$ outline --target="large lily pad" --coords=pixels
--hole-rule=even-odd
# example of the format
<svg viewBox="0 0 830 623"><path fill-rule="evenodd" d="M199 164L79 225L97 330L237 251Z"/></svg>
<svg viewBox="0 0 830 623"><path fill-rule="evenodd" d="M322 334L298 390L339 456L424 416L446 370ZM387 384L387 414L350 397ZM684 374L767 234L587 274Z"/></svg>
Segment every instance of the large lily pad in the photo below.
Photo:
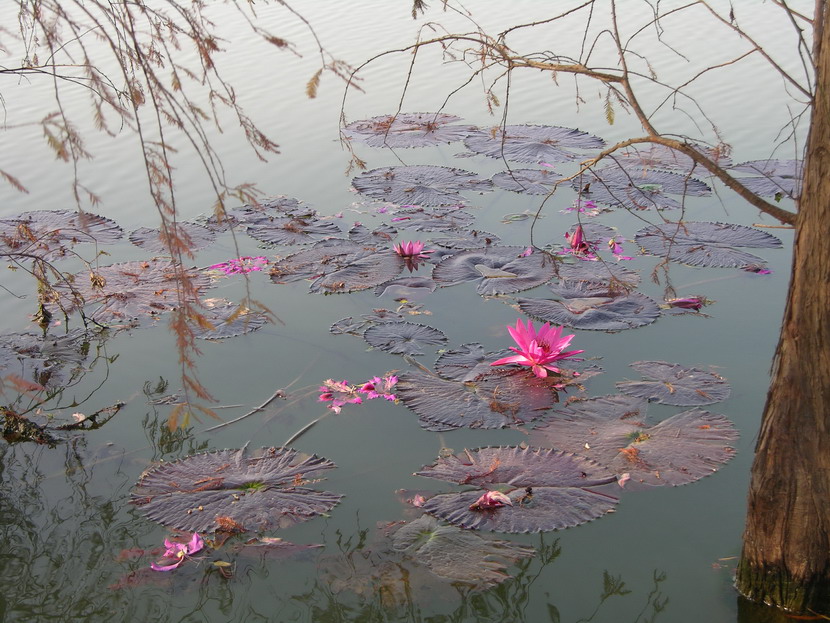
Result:
<svg viewBox="0 0 830 623"><path fill-rule="evenodd" d="M632 368L641 373L647 380L618 382L616 386L619 390L629 395L647 399L652 402L680 406L693 406L711 404L724 400L729 397L731 389L728 383L720 376L695 368L690 368L661 361L640 361L631 364Z"/></svg>
<svg viewBox="0 0 830 623"><path fill-rule="evenodd" d="M393 240L397 234L397 229L389 225L382 224L372 230L361 224L357 224L348 231L349 239L353 242L359 244L368 245L378 248L391 245Z"/></svg>
<svg viewBox="0 0 830 623"><path fill-rule="evenodd" d="M436 371L444 378L464 382L474 381L477 377L494 371L491 362L509 355L510 351L506 350L495 352L486 351L482 345L478 343L462 344L459 348L445 351L441 353L435 364Z"/></svg>
<svg viewBox="0 0 830 623"><path fill-rule="evenodd" d="M373 347L394 354L414 356L423 355L425 346L437 346L443 344L447 338L441 331L425 325L407 322L387 322L370 327L363 332L364 339Z"/></svg>
<svg viewBox="0 0 830 623"><path fill-rule="evenodd" d="M486 447L443 458L415 474L480 488L461 492L436 495L425 502L422 510L451 523L466 528L516 533L547 531L572 527L599 517L613 510L618 500L610 495L588 488L614 482L616 478L612 473L591 459L553 449L509 447ZM510 498L512 505L475 509L476 502L486 490L499 490Z"/></svg>
<svg viewBox="0 0 830 623"><path fill-rule="evenodd" d="M414 229L418 231L456 231L470 226L476 220L473 215L457 206L427 208L415 206L396 211L394 221L399 228L406 229Z"/></svg>
<svg viewBox="0 0 830 623"><path fill-rule="evenodd" d="M495 128L491 130L477 132L464 141L466 147L471 151L491 157L513 161L532 163L553 162L566 162L576 159L577 155L572 152L573 149L583 150L601 148L606 142L600 138L575 129L554 126L532 125L508 125L503 128Z"/></svg>
<svg viewBox="0 0 830 623"><path fill-rule="evenodd" d="M62 210L37 210L24 213L16 217L0 220L0 253L12 254L20 261L35 258L40 258L52 261L71 255L71 249L78 243L110 244L119 240L123 235L123 230L112 220L86 212L73 212Z"/></svg>
<svg viewBox="0 0 830 623"><path fill-rule="evenodd" d="M321 457L304 455L287 448L265 448L259 456L251 456L243 450L225 450L193 455L174 462L155 465L143 474L132 493L132 500L148 518L175 529L191 532L212 532L226 525L234 525L236 530L250 530L263 531L286 527L328 512L338 503L342 496L329 492L313 490L303 485L316 481L320 472L336 467L334 463Z"/></svg>
<svg viewBox="0 0 830 623"><path fill-rule="evenodd" d="M660 315L660 308L654 300L638 292L628 293L607 289L601 292L594 292L592 296L584 298L567 298L561 301L547 299L521 298L517 301L520 309L525 313L535 318L558 325L564 325L579 329L611 331L617 331L636 328L653 323Z"/></svg>
<svg viewBox="0 0 830 623"><path fill-rule="evenodd" d="M559 263L557 274L560 278L569 281L579 281L602 282L613 284L620 284L629 288L636 288L641 279L639 273L621 264L605 262L580 262L571 263Z"/></svg>
<svg viewBox="0 0 830 623"><path fill-rule="evenodd" d="M803 171L803 162L799 160L781 160L769 159L744 162L732 167L733 171L753 174L753 177L742 177L739 181L751 191L762 196L784 196L796 199L800 194Z"/></svg>
<svg viewBox="0 0 830 623"><path fill-rule="evenodd" d="M170 223L167 231L156 228L141 227L131 232L129 238L131 243L152 253L170 254L171 245L176 250L188 251L192 252L207 247L216 240L216 232L210 228L193 223L183 222Z"/></svg>
<svg viewBox="0 0 830 623"><path fill-rule="evenodd" d="M614 153L611 157L616 163L629 170L634 171L641 169L665 169L687 173L692 172L702 174L706 172L703 166L695 163L689 156L663 145L650 143L646 144L633 145L623 151ZM691 147L715 162L723 168L729 168L732 163L730 158L716 148L712 148L697 144L686 143L686 146Z"/></svg>
<svg viewBox="0 0 830 623"><path fill-rule="evenodd" d="M540 253L523 256L524 249L520 247L502 247L494 245L483 249L476 249L460 252L445 258L433 269L433 279L441 285L450 286L466 282L476 283L476 290L482 297L516 292L529 289L545 283L556 275L556 263L550 256Z"/></svg>
<svg viewBox="0 0 830 623"><path fill-rule="evenodd" d="M334 237L342 233L338 226L332 221L326 221L315 218L305 218L294 216L283 216L260 221L248 226L246 231L250 236L262 242L279 245L307 244L313 242L321 237Z"/></svg>
<svg viewBox="0 0 830 623"><path fill-rule="evenodd" d="M533 557L535 551L533 547L496 539L483 537L473 532L442 523L427 514L400 527L392 536L392 546L394 550L404 553L415 562L426 566L437 576L450 580L473 585L480 590L494 586L509 578L506 568L520 559Z"/></svg>
<svg viewBox="0 0 830 623"><path fill-rule="evenodd" d="M500 242L500 237L492 233L476 230L469 230L465 231L460 231L456 233L450 232L445 235L433 238L431 242L436 245L450 249L480 249Z"/></svg>
<svg viewBox="0 0 830 623"><path fill-rule="evenodd" d="M365 172L353 179L352 183L357 191L366 196L389 201L399 204L410 204L428 206L441 206L457 204L464 201L461 191L489 191L493 183L471 172L455 168L426 165L407 166L385 167Z"/></svg>
<svg viewBox="0 0 830 623"><path fill-rule="evenodd" d="M492 370L477 377L473 381L445 378L419 371L406 372L400 375L396 387L396 395L400 401L417 414L422 427L435 431L450 430L463 427L488 429L513 427L539 418L559 400L555 386L559 381L556 377L538 378L526 370Z"/></svg>
<svg viewBox="0 0 830 623"><path fill-rule="evenodd" d="M386 147L399 148L420 147L454 142L462 140L475 130L475 126L455 124L462 119L453 115L442 113L399 113L395 115L384 115L349 123L343 128L343 134L349 139L362 141L373 147Z"/></svg>
<svg viewBox="0 0 830 623"><path fill-rule="evenodd" d="M84 364L89 355L90 345L93 341L101 341L106 338L101 334L76 329L62 335L43 335L30 332L0 334L0 370L10 384L14 384L11 378L23 383L20 389L33 391L39 388L56 389L66 385L85 369Z"/></svg>
<svg viewBox="0 0 830 623"><path fill-rule="evenodd" d="M216 231L225 231L232 227L240 224L249 225L279 217L292 216L303 218L310 218L315 216L316 212L303 205L298 199L282 196L274 196L254 204L249 204L226 210L221 218L214 215L207 219L207 226Z"/></svg>
<svg viewBox="0 0 830 623"><path fill-rule="evenodd" d="M546 195L550 193L558 181L562 179L562 175L548 169L517 169L497 173L492 178L494 184L501 188L515 192L534 195Z"/></svg>
<svg viewBox="0 0 830 623"><path fill-rule="evenodd" d="M765 263L763 259L734 247L771 248L779 248L783 245L778 238L760 230L742 225L711 222L682 222L678 223L664 223L647 227L639 231L634 238L646 253L693 266L710 267L741 267Z"/></svg>
<svg viewBox="0 0 830 623"><path fill-rule="evenodd" d="M692 196L705 196L711 193L710 188L703 182L687 175L651 169L628 170L616 165L612 165L587 172L573 180L572 185L580 194L583 199L589 199L602 204L632 210L679 208L683 204L669 195Z"/></svg>
<svg viewBox="0 0 830 623"><path fill-rule="evenodd" d="M609 467L619 475L628 474L626 488L665 485L675 486L690 483L715 472L734 455L734 448L729 444L739 436L735 427L726 417L695 408L673 416L655 425L647 423L644 400L627 396L611 395L571 403L548 422L535 428L531 435L533 443L552 445L562 450L576 452Z"/></svg>
<svg viewBox="0 0 830 623"><path fill-rule="evenodd" d="M204 308L201 313L213 328L199 325L191 327L195 337L205 339L224 339L250 333L262 327L268 321L264 312L251 310L234 302L223 299L202 299L202 304Z"/></svg>
<svg viewBox="0 0 830 623"><path fill-rule="evenodd" d="M403 277L381 284L375 288L375 293L377 297L390 296L397 300L406 300L413 301L427 296L437 288L437 284L432 279L423 277Z"/></svg>
<svg viewBox="0 0 830 623"><path fill-rule="evenodd" d="M178 281L179 275L188 280L188 287L200 295L210 284L209 276L194 269L183 269L180 273L168 259L153 258L148 260L119 263L99 268L93 274L81 273L75 276L71 287L87 305L99 305L90 314L98 321L120 321L144 317L152 317L175 308L179 305L178 288L184 287ZM70 294L68 286L61 284L55 288L65 294L65 300L72 308L77 300Z"/></svg>

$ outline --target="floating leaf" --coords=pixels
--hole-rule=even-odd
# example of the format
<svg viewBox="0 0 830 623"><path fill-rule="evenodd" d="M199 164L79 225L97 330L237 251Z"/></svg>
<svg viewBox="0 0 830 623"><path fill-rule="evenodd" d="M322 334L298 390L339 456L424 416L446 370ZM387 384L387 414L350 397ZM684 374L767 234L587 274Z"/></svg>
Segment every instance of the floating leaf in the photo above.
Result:
<svg viewBox="0 0 830 623"><path fill-rule="evenodd" d="M630 474L624 488L664 485L677 486L695 481L716 471L735 454L730 442L738 438L736 427L724 416L710 413L696 408L673 416L653 426L646 422L645 404L641 399L619 395L611 395L571 403L548 422L535 428L530 437L534 443L554 446L565 451L577 452L611 468L619 475Z"/></svg>
<svg viewBox="0 0 830 623"><path fill-rule="evenodd" d="M648 297L638 292L624 293L616 293L611 291L585 298L570 298L560 301L547 299L521 298L517 300L520 310L535 318L558 325L564 325L579 329L613 331L637 328L654 322L660 315L660 309L657 303Z"/></svg>
<svg viewBox="0 0 830 623"><path fill-rule="evenodd" d="M529 289L545 283L556 275L556 262L547 255L540 253L523 256L524 249L520 247L505 247L491 246L484 249L477 249L460 252L445 258L433 269L433 279L441 285L450 286L466 282L474 282L478 293L483 296L489 296L516 292Z"/></svg>
<svg viewBox="0 0 830 623"><path fill-rule="evenodd" d="M489 191L493 183L471 172L455 168L426 165L413 165L409 166L385 167L365 172L354 178L352 182L356 190L363 195L393 202L399 204L410 204L428 206L442 206L460 203L465 199L458 193L465 191Z"/></svg>
<svg viewBox="0 0 830 623"><path fill-rule="evenodd" d="M415 474L418 475L482 488L460 492L436 495L425 502L422 510L456 525L466 528L516 533L537 532L567 528L595 519L613 510L618 500L610 495L587 488L615 482L615 476L596 462L578 455L551 449L508 447L481 448L440 459ZM470 508L486 489L501 491L509 496L514 504L497 508L476 510Z"/></svg>
<svg viewBox="0 0 830 623"><path fill-rule="evenodd" d="M171 247L177 251L192 252L207 247L216 240L216 232L204 226L193 223L183 222L169 223L169 231L173 234L169 237L163 230L144 227L137 229L130 233L129 238L131 243L150 252L169 254Z"/></svg>
<svg viewBox="0 0 830 623"><path fill-rule="evenodd" d="M514 192L535 195L547 195L555 188L555 184L562 179L561 175L549 169L518 169L497 173L492 178L493 183L499 187Z"/></svg>
<svg viewBox="0 0 830 623"><path fill-rule="evenodd" d="M402 277L382 284L376 287L375 292L376 296L391 296L395 300L417 300L429 294L435 290L437 286L434 280L423 277Z"/></svg>
<svg viewBox="0 0 830 623"><path fill-rule="evenodd" d="M616 263L580 261L575 263L559 263L557 274L560 278L570 281L589 281L594 282L617 283L630 288L636 288L641 279L639 273L625 266Z"/></svg>
<svg viewBox="0 0 830 623"><path fill-rule="evenodd" d="M464 141L466 147L471 151L491 157L513 161L533 163L550 162L565 162L573 160L577 157L571 150L576 149L592 149L604 147L605 142L600 138L578 130L555 126L533 125L508 125L503 128L477 132Z"/></svg>
<svg viewBox="0 0 830 623"><path fill-rule="evenodd" d="M430 241L436 245L450 249L478 249L500 243L500 237L492 233L475 230L456 232L434 238Z"/></svg>
<svg viewBox="0 0 830 623"><path fill-rule="evenodd" d="M348 317L335 322L330 328L330 332L334 334L347 334L362 335L365 330L370 326L387 322L401 322L405 320L404 316L398 313L383 309L376 309L374 314L363 314L358 321L352 317Z"/></svg>
<svg viewBox="0 0 830 623"><path fill-rule="evenodd" d="M422 516L400 527L392 537L393 549L404 553L415 562L427 567L438 576L450 580L474 585L480 590L492 587L509 578L505 568L520 559L532 557L535 553L534 547L483 537L475 533L442 523L426 514Z"/></svg>
<svg viewBox="0 0 830 623"><path fill-rule="evenodd" d="M418 231L453 231L468 227L474 222L475 218L472 214L457 207L438 207L432 208L414 207L398 210L394 219L398 227L405 229L414 229Z"/></svg>
<svg viewBox="0 0 830 623"><path fill-rule="evenodd" d="M450 430L461 427L489 429L511 427L537 419L558 401L556 386L562 381L553 375L541 379L526 370L492 370L470 381L455 380L417 371L407 372L400 375L396 389L397 398L420 417L421 426L429 430Z"/></svg>
<svg viewBox="0 0 830 623"><path fill-rule="evenodd" d="M630 364L648 380L618 382L616 386L619 390L629 395L647 399L651 402L680 406L693 406L711 404L724 400L729 397L731 390L729 384L720 376L695 368L690 368L661 361L641 361Z"/></svg>
<svg viewBox="0 0 830 623"><path fill-rule="evenodd" d="M223 299L202 299L202 304L204 308L201 312L205 319L211 324L213 328L196 325L191 327L195 337L203 339L224 339L250 333L262 327L267 321L266 315L262 312L252 311L234 302Z"/></svg>
<svg viewBox="0 0 830 623"><path fill-rule="evenodd" d="M179 276L189 280L188 286L200 295L210 284L209 276L194 269L176 268L169 260L154 258L149 260L119 263L96 269L94 273L80 273L74 277L72 288L87 305L100 305L91 314L97 321L116 321L156 315L174 309L180 304L178 296ZM60 284L55 288L63 293L71 308L75 304L67 286Z"/></svg>
<svg viewBox="0 0 830 623"><path fill-rule="evenodd" d="M449 143L462 140L475 130L475 126L465 125L458 125L453 122L461 121L460 117L443 113L399 113L395 115L385 115L349 123L344 127L343 134L349 139L362 141L373 147L385 147L400 148L419 147Z"/></svg>
<svg viewBox="0 0 830 623"><path fill-rule="evenodd" d="M75 329L66 334L57 336L51 335L45 336L29 332L0 334L0 369L7 378L10 374L19 381L15 384L33 384L41 388L54 389L64 386L84 369L83 364L88 357L91 342L95 340L100 342L105 337L80 329Z"/></svg>
<svg viewBox="0 0 830 623"><path fill-rule="evenodd" d="M705 196L711 193L710 188L703 182L687 175L649 169L628 170L614 165L584 173L573 180L572 184L575 190L579 191L582 199L588 199L601 204L632 210L679 208L682 204L668 195L695 196Z"/></svg>
<svg viewBox="0 0 830 623"><path fill-rule="evenodd" d="M764 196L770 196L783 195L794 199L800 196L803 171L803 162L799 160L778 160L770 159L745 162L734 166L732 170L755 175L757 177L743 177L738 180L752 192Z"/></svg>
<svg viewBox="0 0 830 623"><path fill-rule="evenodd" d="M435 370L446 379L465 382L474 380L481 375L493 372L491 362L512 354L507 349L497 352L486 351L482 345L478 343L463 344L458 349L443 351L435 363Z"/></svg>
<svg viewBox="0 0 830 623"><path fill-rule="evenodd" d="M635 172L639 169L666 169L688 173L693 172L703 174L707 170L701 165L696 163L687 155L663 145L650 143L643 145L633 145L623 151L614 152L612 158L616 163L624 168ZM732 164L731 159L717 148L712 148L697 144L686 143L686 146L696 150L723 168L729 168Z"/></svg>
<svg viewBox="0 0 830 623"><path fill-rule="evenodd" d="M175 529L191 532L211 532L221 527L220 522L230 520L243 531L265 531L289 526L328 512L338 503L342 496L307 488L303 485L318 478L318 473L335 467L333 462L320 457L304 455L287 448L264 448L259 456L250 456L243 450L225 450L193 455L174 462L157 464L143 474L132 493L132 500L149 519Z"/></svg>
<svg viewBox="0 0 830 623"><path fill-rule="evenodd" d="M207 219L207 226L216 231L226 231L232 226L236 226L240 224L250 225L276 218L291 216L310 218L316 215L314 211L302 205L299 200L283 196L276 196L261 201L255 204L250 204L235 208L226 210L221 218L214 215Z"/></svg>
<svg viewBox="0 0 830 623"><path fill-rule="evenodd" d="M694 266L711 267L739 267L765 263L761 258L733 247L779 248L783 245L778 238L760 230L741 225L710 222L683 222L681 223L664 223L647 227L639 231L635 237L636 242L649 254L667 258L673 261Z"/></svg>
<svg viewBox="0 0 830 623"><path fill-rule="evenodd" d="M363 334L364 339L373 347L394 354L407 355L411 356L423 355L424 346L437 346L446 342L446 337L441 331L425 325L406 322L388 322L368 328Z"/></svg>
<svg viewBox="0 0 830 623"><path fill-rule="evenodd" d="M363 225L358 224L348 231L349 239L353 242L359 244L367 244L373 247L379 248L389 246L397 234L397 229L388 225L381 225L371 231Z"/></svg>
<svg viewBox="0 0 830 623"><path fill-rule="evenodd" d="M335 223L314 218L304 218L292 216L284 216L260 221L248 226L246 232L252 237L262 242L283 245L306 244L314 241L316 237L326 236L331 237L341 235L341 231Z"/></svg>
<svg viewBox="0 0 830 623"><path fill-rule="evenodd" d="M36 210L24 213L16 217L0 220L0 252L7 254L15 254L16 258L24 262L28 256L53 261L71 254L70 250L78 243L110 244L119 240L123 235L123 230L112 220L86 212Z"/></svg>

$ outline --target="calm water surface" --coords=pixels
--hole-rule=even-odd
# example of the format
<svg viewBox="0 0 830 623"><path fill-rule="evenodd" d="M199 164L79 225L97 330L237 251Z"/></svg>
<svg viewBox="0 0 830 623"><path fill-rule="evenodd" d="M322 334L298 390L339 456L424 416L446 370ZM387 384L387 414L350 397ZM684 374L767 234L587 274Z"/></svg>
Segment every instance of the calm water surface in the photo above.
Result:
<svg viewBox="0 0 830 623"><path fill-rule="evenodd" d="M121 400L127 406L105 426L52 449L22 444L0 446L0 612L7 621L609 621L735 621L737 608L730 577L739 551L749 467L787 284L790 234L776 229L785 249L761 251L775 272L765 277L730 269L670 268L679 296L701 294L717 302L700 315L668 316L645 328L613 334L577 331L573 346L596 358L606 372L588 383L589 396L613 393L615 381L638 377L627 365L637 360L664 360L717 371L733 386L730 400L707 408L730 417L741 431L737 456L717 474L687 486L624 495L616 513L574 529L540 535L504 537L536 547L540 553L498 588L478 593L444 583L388 582L404 599L391 606L379 584L370 582L368 545L381 538L377 525L415 517L394 494L398 488L441 490L444 485L411 475L443 450L521 443L527 435L517 430L425 432L407 408L380 400L349 407L305 433L293 447L336 461L324 489L346 495L331 514L279 533L290 542L325 547L285 558L215 553L234 563L232 579L223 579L207 560L187 563L171 574L143 573L168 531L143 517L129 502L130 488L153 461L174 460L200 450L278 445L325 411L314 390L326 378L358 380L409 366L397 356L371 350L357 337L328 333L335 320L396 304L367 292L325 297L308 293L305 283L274 286L264 274L251 274L253 293L283 321L246 336L203 344L197 373L217 399L225 421L242 415L285 386L288 396L257 415L209 433L210 420L171 434L165 428L168 407L150 405L144 389L166 380L169 393L179 390L177 356L165 325L119 333L90 354L84 376L61 398L62 413L91 412ZM229 180L256 182L266 195L295 196L347 228L355 221L382 222L349 187L348 157L337 141L343 85L329 75L312 101L303 92L319 61L304 25L276 9L257 7L262 24L297 44L301 58L260 45L232 15L216 8L227 42L221 58L250 116L281 145L281 155L261 164L229 126L211 138L225 160ZM704 77L694 92L734 151L734 161L794 155L791 143L773 153L776 137L789 118L783 85L751 59L737 69ZM2 85L8 126L0 164L32 188L27 196L1 186L0 218L35 209L72 209L68 168L53 160L36 126L20 125L50 112L49 84L22 82ZM410 41L427 22L440 21L458 33L473 27L464 16L443 12L438 2L414 22L407 2L305 2L295 3L334 55L355 64ZM636 123L618 109L616 123L609 127L596 86L559 76L559 87L547 76L529 72L515 77L506 115L509 122L574 126L613 141L638 133ZM107 138L88 131L88 145L98 158L81 166L81 176L104 200L98 211L126 229L157 225L132 137ZM422 302L431 315L413 319L443 330L452 346L477 341L493 351L510 343L504 327L518 314L501 300L484 300L467 286L439 290ZM362 92L350 91L343 110L350 121L396 111L411 57L405 53L381 57L363 71ZM459 63L444 63L435 50L423 50L401 108L407 112L436 111L469 72ZM509 244L528 245L529 220L502 224L503 215L538 209L539 198L500 191L467 197L480 229L497 232ZM354 146L370 168L401 163L458 166L488 177L504 168L503 163L481 157L458 159L462 144L394 152ZM739 20L790 67L798 67L780 17L767 3L736 2ZM182 218L207 216L214 199L195 158L184 149L175 159ZM748 224L770 222L721 187L713 197L688 201L687 218ZM689 59L715 59L740 43L727 37L713 44L691 19L667 27L666 40ZM546 16L542 2L474 2L475 19L491 30ZM5 332L31 330L32 288L23 275L8 273L2 286L27 298L3 297L0 306ZM558 241L575 218L560 212L574 199L566 190L548 202L534 234L542 244ZM455 95L444 109L482 127L500 122L488 114L476 83ZM679 55L654 41L646 46L656 71L674 83L697 72ZM567 29L515 38L519 51L571 45ZM229 234L198 254L195 265L206 266L238 255ZM697 136L693 120L667 106L655 118L660 126ZM661 300L662 286L648 282L656 259L640 256L629 264L644 275L641 291ZM600 219L630 238L644 223L622 212ZM106 249L114 261L141 259L147 254L126 242ZM225 279L208 295L238 299L245 293L239 280ZM240 234L241 254L274 256L294 249L258 249L255 242ZM81 94L70 94L66 105L83 113L87 107ZM679 409L654 406L652 417L668 417ZM617 594L607 594L615 581L625 585ZM644 92L647 102L659 102L657 93ZM624 27L642 16L624 14Z"/></svg>

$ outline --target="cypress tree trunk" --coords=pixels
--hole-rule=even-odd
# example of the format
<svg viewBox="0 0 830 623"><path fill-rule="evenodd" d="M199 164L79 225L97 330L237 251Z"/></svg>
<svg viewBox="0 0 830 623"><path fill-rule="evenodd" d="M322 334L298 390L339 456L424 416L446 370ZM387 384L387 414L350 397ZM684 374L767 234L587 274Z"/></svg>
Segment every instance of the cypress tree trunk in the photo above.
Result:
<svg viewBox="0 0 830 623"><path fill-rule="evenodd" d="M782 327L753 466L742 555L737 574L737 589L749 599L797 612L830 613L830 21L825 0L817 0L814 26L816 86L796 229L792 274Z"/></svg>

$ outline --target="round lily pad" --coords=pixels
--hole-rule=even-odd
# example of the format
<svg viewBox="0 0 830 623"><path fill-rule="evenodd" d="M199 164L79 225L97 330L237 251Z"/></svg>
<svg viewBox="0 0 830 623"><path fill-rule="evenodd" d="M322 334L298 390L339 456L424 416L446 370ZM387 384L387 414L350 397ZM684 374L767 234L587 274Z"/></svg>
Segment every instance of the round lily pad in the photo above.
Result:
<svg viewBox="0 0 830 623"><path fill-rule="evenodd" d="M363 338L373 347L394 354L414 356L423 355L425 346L437 346L443 344L447 338L441 331L425 325L407 322L387 322L370 327L364 331Z"/></svg>
<svg viewBox="0 0 830 623"><path fill-rule="evenodd" d="M585 262L581 261L573 263L559 263L557 274L562 279L572 281L589 281L594 282L617 283L630 288L636 288L641 279L639 273L621 264L606 262Z"/></svg>
<svg viewBox="0 0 830 623"><path fill-rule="evenodd" d="M169 225L169 231L174 235L168 236L166 232L156 228L149 228L145 227L139 228L130 233L129 238L131 243L150 252L168 254L170 253L170 244L166 241L170 238L175 249L186 249L190 251L194 251L205 248L214 242L216 238L216 232L204 226L193 223L183 222L176 222Z"/></svg>
<svg viewBox="0 0 830 623"><path fill-rule="evenodd" d="M781 160L769 159L745 162L734 166L731 170L745 173L754 174L750 177L742 177L738 180L752 192L764 196L785 196L793 199L800 195L803 170L803 162L799 160Z"/></svg>
<svg viewBox="0 0 830 623"><path fill-rule="evenodd" d="M396 211L394 219L395 225L402 229L414 229L418 231L439 231L443 232L450 231L455 232L461 229L469 227L476 220L473 215L457 206L445 207L423 207L415 206Z"/></svg>
<svg viewBox="0 0 830 623"><path fill-rule="evenodd" d="M696 163L687 155L663 145L650 143L633 145L623 151L615 152L611 157L616 163L624 168L635 172L641 169L660 169L685 172L693 172L703 175L707 170L701 165ZM711 148L703 145L689 143L685 145L694 149L715 162L723 168L729 168L732 164L731 159L716 148Z"/></svg>
<svg viewBox="0 0 830 623"><path fill-rule="evenodd" d="M641 399L622 395L613 395L573 402L557 412L554 418L533 430L531 437L533 443L552 445L562 450L576 452L609 467L619 475L627 474L630 480L620 482L627 488L666 485L675 486L690 483L713 473L734 456L735 449L730 444L739 437L733 423L723 416L695 408L676 415L654 425L647 422L645 402Z"/></svg>
<svg viewBox="0 0 830 623"><path fill-rule="evenodd" d="M494 184L503 189L524 194L539 195L548 195L555 187L555 183L562 179L562 175L548 169L517 169L497 173L492 178Z"/></svg>
<svg viewBox="0 0 830 623"><path fill-rule="evenodd" d="M552 449L504 446L481 448L440 459L415 474L480 488L455 493L439 494L426 501L422 508L426 512L460 527L514 533L523 533L556 530L574 526L597 518L613 510L618 500L610 495L588 488L613 483L617 479L608 469L585 457ZM509 497L511 505L476 509L476 501L488 490L500 491Z"/></svg>
<svg viewBox="0 0 830 623"><path fill-rule="evenodd" d="M710 267L740 267L765 263L761 258L734 247L769 248L779 248L783 245L778 238L760 230L742 225L711 222L682 222L678 223L664 223L647 227L639 231L634 238L646 253L693 266Z"/></svg>
<svg viewBox="0 0 830 623"><path fill-rule="evenodd" d="M227 524L235 525L237 530L263 531L286 527L328 512L338 503L342 496L333 493L306 488L306 484L316 482L321 472L335 467L334 463L321 457L304 455L287 448L264 448L258 456L250 456L243 450L224 450L193 455L174 462L157 464L144 473L132 491L132 500L149 519L178 530L193 532L212 532Z"/></svg>
<svg viewBox="0 0 830 623"><path fill-rule="evenodd" d="M439 285L450 286L466 282L475 282L477 292L483 296L489 296L516 292L529 289L545 283L556 275L556 263L550 256L540 253L523 256L524 249L520 247L502 247L494 245L486 248L463 251L444 258L433 270L433 278Z"/></svg>
<svg viewBox="0 0 830 623"><path fill-rule="evenodd" d="M295 216L282 216L259 221L249 226L246 231L249 235L259 241L271 244L280 245L308 244L323 236L334 237L342 233L338 226L332 221L326 221L315 218L303 218Z"/></svg>
<svg viewBox="0 0 830 623"><path fill-rule="evenodd" d="M602 296L594 296L586 298L571 298L559 301L549 299L521 298L517 301L520 309L530 316L553 324L568 326L579 329L611 331L617 331L636 328L653 323L660 315L660 308L654 300L638 292L615 294L609 292Z"/></svg>
<svg viewBox="0 0 830 623"><path fill-rule="evenodd" d="M395 115L383 115L349 123L343 128L343 133L348 139L361 141L373 147L382 147L403 148L420 147L454 142L462 140L475 130L475 126L456 124L461 118L453 115L442 113L399 113Z"/></svg>
<svg viewBox="0 0 830 623"><path fill-rule="evenodd" d="M401 402L418 415L421 426L429 430L450 430L463 427L492 429L516 426L539 418L558 401L556 377L539 378L526 370L502 370L492 369L487 373L478 375L473 381L445 378L419 371L406 372L400 375L396 387L396 395ZM461 376L454 371L450 371L456 376Z"/></svg>
<svg viewBox="0 0 830 623"><path fill-rule="evenodd" d="M690 368L661 361L640 361L631 364L632 368L641 373L647 380L617 382L616 387L623 393L659 403L680 406L691 406L712 404L724 400L729 397L731 389L728 383L718 375L694 368Z"/></svg>
<svg viewBox="0 0 830 623"><path fill-rule="evenodd" d="M477 230L469 230L456 233L449 232L445 235L436 237L431 240L433 244L450 249L478 249L500 243L500 237L494 234Z"/></svg>
<svg viewBox="0 0 830 623"><path fill-rule="evenodd" d="M292 216L303 218L310 218L316 215L316 212L304 206L298 199L282 196L276 196L261 200L255 204L249 204L226 210L224 214L220 217L213 215L207 219L207 226L215 231L227 231L230 227L242 224L249 225L279 217Z"/></svg>
<svg viewBox="0 0 830 623"><path fill-rule="evenodd" d="M32 258L40 258L52 261L71 255L71 249L78 243L110 244L119 240L123 235L123 231L113 220L86 212L74 212L62 210L35 210L10 218L0 220L0 252L13 255L21 261Z"/></svg>
<svg viewBox="0 0 830 623"><path fill-rule="evenodd" d="M366 196L399 204L410 204L428 206L443 206L456 204L465 200L460 193L464 191L489 191L493 183L471 172L455 168L426 165L412 165L408 166L384 167L365 172L351 180L353 185L358 192Z"/></svg>
<svg viewBox="0 0 830 623"><path fill-rule="evenodd" d="M473 152L494 158L503 159L511 161L533 163L552 162L566 162L576 159L577 155L572 152L573 149L583 150L602 148L606 142L600 138L578 130L555 126L533 125L508 125L503 127L480 131L467 138L464 142L466 147Z"/></svg>
<svg viewBox="0 0 830 623"><path fill-rule="evenodd" d="M203 315L213 328L197 325L191 327L195 337L205 339L224 339L250 333L262 327L267 321L266 315L262 312L253 311L231 301L223 299L202 299Z"/></svg>
<svg viewBox="0 0 830 623"><path fill-rule="evenodd" d="M578 191L583 199L589 199L605 205L632 210L679 208L683 204L669 195L692 196L708 196L712 190L703 182L687 175L651 169L628 170L616 165L612 165L587 172L574 179L572 183L573 188Z"/></svg>
<svg viewBox="0 0 830 623"><path fill-rule="evenodd" d="M435 369L443 378L465 382L473 381L480 376L492 372L491 362L512 354L508 349L497 352L486 351L482 345L478 343L463 344L457 349L448 350L441 353L435 364Z"/></svg>

